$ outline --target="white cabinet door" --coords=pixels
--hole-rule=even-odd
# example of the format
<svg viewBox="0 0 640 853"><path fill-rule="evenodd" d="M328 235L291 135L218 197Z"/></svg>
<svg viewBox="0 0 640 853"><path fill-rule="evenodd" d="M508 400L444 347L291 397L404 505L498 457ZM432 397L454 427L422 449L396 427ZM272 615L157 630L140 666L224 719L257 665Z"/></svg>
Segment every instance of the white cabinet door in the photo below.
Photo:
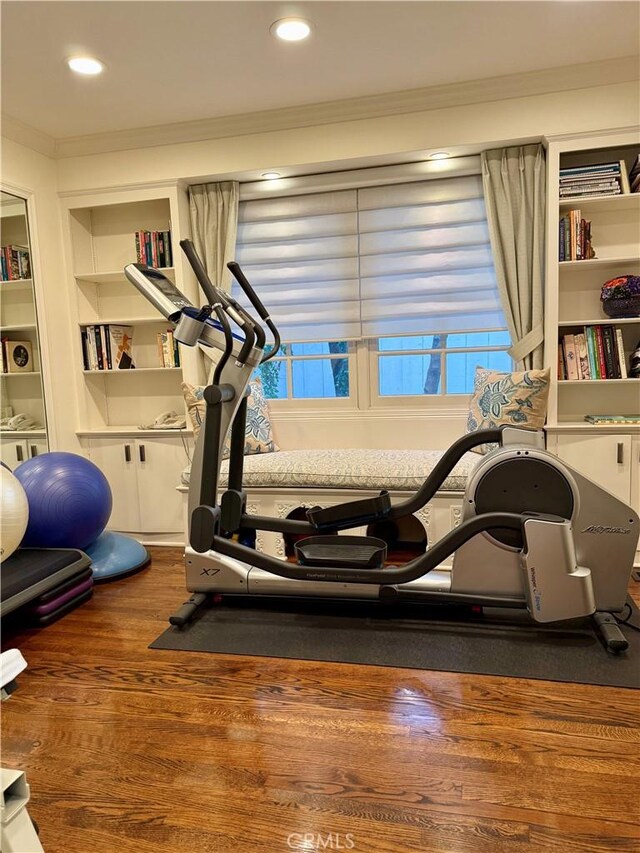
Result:
<svg viewBox="0 0 640 853"><path fill-rule="evenodd" d="M141 531L138 493L136 441L122 438L93 438L88 442L87 449L89 458L102 470L110 484L113 500L112 512L108 525L110 529L125 532Z"/></svg>
<svg viewBox="0 0 640 853"><path fill-rule="evenodd" d="M0 460L12 470L13 470L22 462L30 458L28 452L27 443L24 439L12 438L8 437L4 432L0 441Z"/></svg>
<svg viewBox="0 0 640 853"><path fill-rule="evenodd" d="M27 458L34 458L34 457L48 452L47 440L44 438L36 438L34 439L25 439L27 454Z"/></svg>
<svg viewBox="0 0 640 853"><path fill-rule="evenodd" d="M600 435L563 434L557 436L557 455L569 465L628 504L631 500L632 436L618 434Z"/></svg>
<svg viewBox="0 0 640 853"><path fill-rule="evenodd" d="M141 530L147 533L179 533L183 530L182 505L182 495L175 489L180 483L180 476L188 461L181 438L161 437L148 439L137 439L136 444L136 461L138 469L138 482L140 505Z"/></svg>

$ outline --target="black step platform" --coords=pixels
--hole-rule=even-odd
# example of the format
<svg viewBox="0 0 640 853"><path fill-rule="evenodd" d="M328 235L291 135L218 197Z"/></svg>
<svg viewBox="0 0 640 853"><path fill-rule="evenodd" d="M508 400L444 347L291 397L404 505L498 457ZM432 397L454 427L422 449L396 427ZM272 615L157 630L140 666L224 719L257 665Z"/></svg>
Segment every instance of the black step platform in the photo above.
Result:
<svg viewBox="0 0 640 853"><path fill-rule="evenodd" d="M4 616L44 594L59 587L62 583L83 573L91 564L90 558L83 552L75 549L51 549L21 548L2 562L2 587L0 595L0 616Z"/></svg>
<svg viewBox="0 0 640 853"><path fill-rule="evenodd" d="M296 543L295 550L299 564L310 566L322 566L346 568L383 568L388 546L383 540L374 537L326 535L305 538Z"/></svg>

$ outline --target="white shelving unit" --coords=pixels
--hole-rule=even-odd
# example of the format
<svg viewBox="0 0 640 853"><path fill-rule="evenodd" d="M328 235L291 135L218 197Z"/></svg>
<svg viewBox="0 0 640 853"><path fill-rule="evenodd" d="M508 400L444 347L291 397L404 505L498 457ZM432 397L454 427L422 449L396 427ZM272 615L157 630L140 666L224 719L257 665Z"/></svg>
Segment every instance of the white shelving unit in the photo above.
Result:
<svg viewBox="0 0 640 853"><path fill-rule="evenodd" d="M626 128L595 136L561 137L548 139L548 183L545 346L545 362L552 370L547 429L549 449L640 511L640 426L623 424L593 425L583 420L586 414L640 415L640 379L558 380L558 341L573 328L578 332L586 325L612 325L622 331L627 363L640 338L640 316L617 319L606 317L600 302L601 287L608 279L627 274L640 275L640 194L559 200L559 169L565 167L624 160L629 170L640 152L640 128ZM559 262L559 219L571 209L579 209L584 218L591 220L592 242L597 257L589 260Z"/></svg>
<svg viewBox="0 0 640 853"><path fill-rule="evenodd" d="M13 415L24 413L34 418L40 429L36 430L19 431L4 429L0 431L0 459L12 469L19 463L48 449L45 425L45 410L42 380L34 285L32 277L0 282L0 335L4 341L25 341L31 345L33 371L0 373L0 393L3 416L8 416L9 411L13 410ZM2 246L11 245L30 247L26 202L22 199L3 192L0 208L0 242Z"/></svg>
<svg viewBox="0 0 640 853"><path fill-rule="evenodd" d="M181 383L184 377L200 382L195 355L181 346L181 367L169 368L161 366L156 336L171 326L124 276L124 265L136 261L135 231L171 231L174 266L161 271L195 302L200 302L196 284L178 246L180 238L189 234L188 200L185 190L174 183L62 198L68 272L75 295L73 320L77 333L70 356L80 404L77 435L85 453L104 471L111 485L114 500L110 528L135 534L145 543L178 544L182 542L181 496L175 491L191 450L192 433L188 431L139 429L167 410L185 411ZM136 369L86 370L82 359L81 328L104 324L133 326L132 354Z"/></svg>

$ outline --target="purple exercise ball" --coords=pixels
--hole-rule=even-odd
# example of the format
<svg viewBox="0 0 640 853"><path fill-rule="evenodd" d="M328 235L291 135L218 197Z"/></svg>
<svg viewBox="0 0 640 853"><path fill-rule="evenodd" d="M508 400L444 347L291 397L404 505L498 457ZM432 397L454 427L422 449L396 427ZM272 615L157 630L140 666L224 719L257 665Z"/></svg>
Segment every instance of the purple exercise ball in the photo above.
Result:
<svg viewBox="0 0 640 853"><path fill-rule="evenodd" d="M65 452L52 452L39 455L20 464L14 472L26 492L29 504L29 523L21 545L25 547L58 548L73 548L82 549L94 542L104 529L110 516L112 507L112 495L107 479L96 465L82 456Z"/></svg>

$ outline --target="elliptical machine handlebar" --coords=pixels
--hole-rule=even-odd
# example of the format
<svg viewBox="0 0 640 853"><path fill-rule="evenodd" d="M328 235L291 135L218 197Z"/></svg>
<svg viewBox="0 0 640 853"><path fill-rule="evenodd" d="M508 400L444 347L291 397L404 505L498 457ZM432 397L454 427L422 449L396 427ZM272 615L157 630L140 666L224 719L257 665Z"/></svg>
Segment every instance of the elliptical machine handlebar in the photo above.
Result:
<svg viewBox="0 0 640 853"><path fill-rule="evenodd" d="M249 353L255 347L263 351L266 340L266 333L260 324L234 300L214 285L211 281L191 240L183 239L180 244L210 305L221 304L228 316L242 329L245 336L245 343L238 360L244 362Z"/></svg>
<svg viewBox="0 0 640 853"><path fill-rule="evenodd" d="M280 347L281 340L279 331L273 322L266 308L245 276L239 264L235 261L231 261L226 265L261 318L270 330L274 338L274 342L270 351L264 353L260 363L263 363L274 357L277 353Z"/></svg>

